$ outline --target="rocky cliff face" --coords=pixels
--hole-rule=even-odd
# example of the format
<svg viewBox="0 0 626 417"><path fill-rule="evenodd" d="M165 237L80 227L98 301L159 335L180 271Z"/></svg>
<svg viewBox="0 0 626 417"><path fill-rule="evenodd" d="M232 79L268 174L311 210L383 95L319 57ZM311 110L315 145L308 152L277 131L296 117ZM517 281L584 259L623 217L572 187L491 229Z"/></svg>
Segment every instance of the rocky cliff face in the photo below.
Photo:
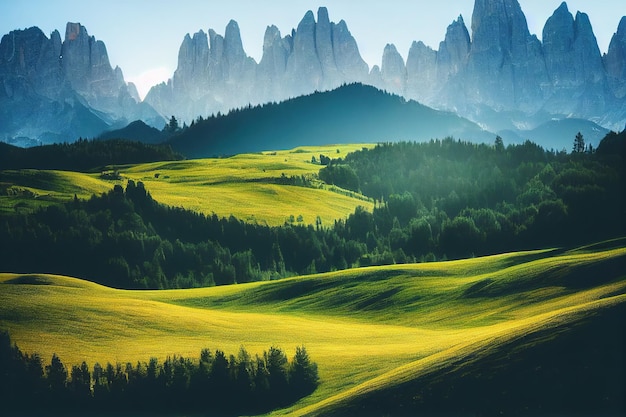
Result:
<svg viewBox="0 0 626 417"><path fill-rule="evenodd" d="M462 16L452 22L437 51L420 42L412 43L405 62L395 46L390 44L384 48L381 67L375 66L369 71L345 22L332 23L326 8L307 13L295 29L284 37L276 26L268 26L264 37L262 58L258 64L244 52L238 24L231 20L222 36L212 29L185 36L179 51L177 68L171 79L151 89L142 104L133 85L126 84L120 68L111 68L105 45L88 34L86 29L76 22L67 24L64 41L56 30L48 38L37 28L11 32L0 41L0 141L23 136L43 140L73 140L77 135L94 136L109 126L140 119L155 125L172 115L188 123L195 118L250 105L280 101L296 96L335 88L344 83L363 82L439 109L454 111L493 131L522 128L531 129L552 118L575 117L588 119L614 130L622 130L626 122L626 18L622 19L605 56L601 56L588 15L578 12L574 17L563 2L545 24L541 42L529 32L526 19L517 0L476 0L471 23L471 36Z"/></svg>
<svg viewBox="0 0 626 417"><path fill-rule="evenodd" d="M604 57L604 63L607 71L609 84L613 92L618 99L623 99L626 95L626 16L620 20L617 32L612 37L607 54Z"/></svg>
<svg viewBox="0 0 626 417"><path fill-rule="evenodd" d="M48 39L38 27L13 31L3 37L0 43L0 120L0 140L20 143L20 138L30 138L42 142L75 140L80 136L95 136L113 124L124 124L139 118L156 123L162 118L146 104L138 103L135 89L126 84L120 69L111 67L104 43L89 35L84 27L77 23L68 23L63 43L58 31L54 31Z"/></svg>
<svg viewBox="0 0 626 417"><path fill-rule="evenodd" d="M393 44L387 44L384 49L380 74L382 83L379 87L395 94L404 95L407 79L407 74L404 60Z"/></svg>
<svg viewBox="0 0 626 417"><path fill-rule="evenodd" d="M525 17L517 0L476 0L472 18L472 41L464 76L465 92L470 106L478 104L485 105L496 110L515 109L526 111L532 111L538 98L542 97L541 86L547 82L547 76L542 56L541 44L536 37L530 35Z"/></svg>
<svg viewBox="0 0 626 417"><path fill-rule="evenodd" d="M381 67L374 66L370 73L344 20L333 24L325 8L318 9L317 18L309 11L291 33L283 37L275 26L268 27L265 34L262 59L258 65L244 54L236 23L230 22L224 38L209 30L209 47L203 32L183 40L177 69L171 82L153 88L145 99L164 116L174 115L188 122L196 117L247 105L275 101L337 87L343 83L363 82L437 108L455 111L494 130L534 126L553 117L578 117L590 119L611 128L622 128L626 119L626 19L622 20L605 58L601 57L588 15L578 12L574 18L564 2L545 23L542 42L529 33L527 21L517 0L476 0L471 23L472 36L461 16L448 27L445 38L436 51L419 41L412 44L405 62L395 46L390 44L384 48Z"/></svg>
<svg viewBox="0 0 626 417"><path fill-rule="evenodd" d="M368 79L368 67L359 54L357 43L350 33L344 20L337 23L331 22L326 8L319 8L316 20L312 12L307 12L295 30L283 38L276 26L268 26L264 38L262 59L258 64L243 51L238 24L232 20L227 27L224 37L209 29L209 46L201 35L186 36L180 49L178 67L172 79L151 89L145 100L165 116L173 114L188 122L200 115L207 115L253 104L282 100L316 91L333 89L347 82L364 81ZM191 51L201 51L201 58Z"/></svg>
<svg viewBox="0 0 626 417"><path fill-rule="evenodd" d="M608 107L612 102L609 92L606 73L597 42L587 15L578 11L575 20L569 11L566 4L562 3L546 23L543 33L543 47L546 65L551 84L549 89L550 94L544 106L547 111L554 112L580 114L600 114L606 112ZM571 99L578 96L578 100Z"/></svg>
<svg viewBox="0 0 626 417"><path fill-rule="evenodd" d="M384 66L382 71L372 73L372 83L432 106L455 111L494 130L527 124L535 125L552 117L577 117L590 119L609 128L622 129L626 120L626 18L622 20L607 55L602 59L588 16L579 12L573 17L564 2L546 22L541 42L529 32L526 19L517 0L476 0L472 18L472 38L461 17L449 26L444 40L437 52L418 42L411 46L406 65L406 86L402 88L386 80ZM383 61L395 55L386 47L383 53ZM397 75L402 72L395 57L393 73ZM495 122L499 114L510 120L505 123Z"/></svg>

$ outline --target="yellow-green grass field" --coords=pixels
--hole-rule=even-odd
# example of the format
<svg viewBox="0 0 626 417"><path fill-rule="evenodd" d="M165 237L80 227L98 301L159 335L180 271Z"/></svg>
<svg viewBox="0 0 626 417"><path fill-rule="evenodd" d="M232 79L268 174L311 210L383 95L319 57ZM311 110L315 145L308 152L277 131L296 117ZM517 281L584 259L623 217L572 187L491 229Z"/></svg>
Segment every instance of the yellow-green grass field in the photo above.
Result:
<svg viewBox="0 0 626 417"><path fill-rule="evenodd" d="M297 345L304 345L319 366L321 384L313 394L287 409L274 411L278 415L321 415L366 394L391 388L466 357L480 357L506 343L534 332L566 328L586 316L610 307L626 303L626 250L624 239L571 251L551 250L513 253L459 261L366 268L266 282L188 290L142 291L115 290L77 279L62 276L0 274L0 328L6 329L25 352L40 352L46 361L56 352L66 364L146 360L153 356L164 358L171 353L197 357L201 348L221 349L234 354L242 345L251 353L260 353L273 345L284 348L291 357Z"/></svg>
<svg viewBox="0 0 626 417"><path fill-rule="evenodd" d="M290 150L239 155L233 157L169 162L160 162L110 168L119 170L122 180L113 181L100 178L100 173L90 174L62 171L40 171L34 170L0 171L0 189L11 189L8 193L0 192L0 211L29 210L37 206L70 199L76 194L80 198L87 198L93 194L100 194L109 190L116 184L124 185L127 180L142 181L155 200L167 205L189 209L209 215L214 213L221 217L233 216L246 221L272 225L282 225L292 217L297 223L299 216L302 224L315 224L318 215L322 221L322 225L331 226L335 220L346 218L359 205L371 211L374 202L358 194L347 192L325 184L315 178L321 166L310 162L313 156L318 160L321 153L332 158L345 157L348 153L368 145L330 145L314 147L303 147ZM304 176L312 180L315 188L276 184L274 180L283 176Z"/></svg>

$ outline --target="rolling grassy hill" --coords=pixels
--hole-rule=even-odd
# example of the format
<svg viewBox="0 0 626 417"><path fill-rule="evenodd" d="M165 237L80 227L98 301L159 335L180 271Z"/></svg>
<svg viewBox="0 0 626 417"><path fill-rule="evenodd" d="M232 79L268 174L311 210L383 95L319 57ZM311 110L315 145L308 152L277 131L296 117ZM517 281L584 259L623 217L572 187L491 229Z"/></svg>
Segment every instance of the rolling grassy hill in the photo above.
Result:
<svg viewBox="0 0 626 417"><path fill-rule="evenodd" d="M122 183L129 179L143 182L154 198L161 203L207 214L215 213L221 217L234 216L243 220L271 225L281 225L293 215L296 222L300 215L304 224L314 224L319 214L323 225L331 225L337 219L344 218L360 205L371 211L374 203L355 193L349 193L326 185L312 177L320 170L320 165L311 163L312 156L319 160L320 153L335 158L364 147L361 145L331 145L315 147L303 147L292 150L239 155L230 158L159 162L118 167L122 180L114 181L101 178L100 173L91 174L66 171L26 170L0 171L0 210L10 212L21 209L28 209L62 200L69 200L76 194L80 199L108 191L117 183ZM291 186L280 182L285 178L303 176L312 181L311 187Z"/></svg>
<svg viewBox="0 0 626 417"><path fill-rule="evenodd" d="M528 368L528 360L557 349L550 344L574 333L576 344L566 345L570 354L583 360L589 353L580 341L590 341L583 331L597 330L591 334L597 343L612 346L623 353L623 313L626 302L626 241L622 239L569 251L553 250L513 253L459 261L366 268L266 282L189 290L157 291L118 291L73 278L45 275L0 274L0 328L7 329L24 352L38 351L47 359L55 351L66 363L146 360L151 356L164 357L169 354L195 355L204 347L235 351L242 345L251 352L260 352L269 345L279 345L292 354L296 345L304 344L319 367L321 384L315 393L290 408L276 411L275 415L362 415L377 404L383 414L388 406L392 415L404 415L424 396L423 387L467 386L467 375L490 374L492 379L469 385L480 388L490 381L511 380ZM589 326L608 316L617 318L618 328ZM502 397L476 389L476 396ZM581 384L593 388L598 381L582 380ZM431 392L431 402L441 398ZM619 363L611 369L620 373Z"/></svg>

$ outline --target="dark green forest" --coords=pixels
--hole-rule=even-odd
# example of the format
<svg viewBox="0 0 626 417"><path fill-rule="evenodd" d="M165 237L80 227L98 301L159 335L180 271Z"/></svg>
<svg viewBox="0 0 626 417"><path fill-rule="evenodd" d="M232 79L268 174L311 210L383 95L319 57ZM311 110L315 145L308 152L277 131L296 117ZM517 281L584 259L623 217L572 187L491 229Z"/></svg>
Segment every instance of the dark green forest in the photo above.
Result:
<svg viewBox="0 0 626 417"><path fill-rule="evenodd" d="M572 153L547 151L530 142L506 146L498 139L493 145L469 143L452 139L384 144L347 155L344 159L318 158L324 163L318 175L326 182L364 193L378 201L372 213L360 208L346 218L331 225L306 226L294 224L272 227L247 223L237 219L203 215L180 208L167 207L154 201L142 183L128 182L126 189L119 185L104 195L42 208L34 212L5 214L0 219L0 242L12 242L0 251L0 263L6 272L53 273L80 277L118 288L176 288L231 284L364 266L454 259L528 249L574 246L626 235L625 219L624 170L626 134L609 134L595 150L583 147Z"/></svg>
<svg viewBox="0 0 626 417"><path fill-rule="evenodd" d="M300 146L325 145L331 143L351 143L357 138L359 142L377 142L381 140L408 140L423 141L439 135L447 135L469 137L476 141L489 140L490 135L475 124L453 113L434 110L416 102L357 83L342 86L332 91L314 93L285 101L232 110L226 115L217 114L206 118L200 117L193 121L188 128L172 129L166 125L166 134L173 135L167 142L176 151L182 153L189 158L211 157L272 150L289 149Z"/></svg>
<svg viewBox="0 0 626 417"><path fill-rule="evenodd" d="M253 356L242 347L236 355L227 355L221 350L202 349L198 358L188 358L181 356L169 356L161 364L157 358L150 358L148 362L105 364L95 363L91 369L86 362L67 368L56 354L45 367L39 354L25 354L16 345L12 345L9 335L0 331L0 412L34 413L41 415L65 415L79 412L82 416L88 409L94 414L102 412L126 413L135 412L147 413L190 412L211 415L240 415L244 413L258 414L287 405L313 392L318 384L317 364L312 361L304 346L298 347L291 361L279 347L271 347L261 355Z"/></svg>
<svg viewBox="0 0 626 417"><path fill-rule="evenodd" d="M21 148L0 142L0 168L5 169L43 169L66 170L86 172L95 172L109 165L119 165L169 160L178 160L183 159L182 155L175 153L168 145L152 145L139 142L119 139L99 140L92 140L80 139L75 142L39 146L30 148Z"/></svg>

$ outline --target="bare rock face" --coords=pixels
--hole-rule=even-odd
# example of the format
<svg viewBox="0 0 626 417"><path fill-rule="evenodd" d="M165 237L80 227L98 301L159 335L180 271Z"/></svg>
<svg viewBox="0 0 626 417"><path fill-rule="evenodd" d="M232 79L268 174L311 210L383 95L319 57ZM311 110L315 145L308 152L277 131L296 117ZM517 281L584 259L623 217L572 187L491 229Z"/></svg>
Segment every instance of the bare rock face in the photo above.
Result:
<svg viewBox="0 0 626 417"><path fill-rule="evenodd" d="M602 59L588 16L579 12L573 17L564 2L548 20L543 31L543 43L529 33L526 20L517 0L476 0L472 20L472 38L461 16L449 26L444 40L436 52L420 42L414 42L409 52L406 67L406 89L402 89L402 72L396 54L387 47L383 53L383 66L377 82L372 76L372 84L438 108L453 110L490 128L488 119L497 114L518 114L533 117L540 114L561 117L571 116L590 119L611 128L620 128L626 120L626 19L622 19L608 54Z"/></svg>
<svg viewBox="0 0 626 417"><path fill-rule="evenodd" d="M224 37L210 28L208 35L201 30L192 36L186 35L179 50L178 65L173 77L170 81L154 86L147 95L144 101L150 104L165 117L174 115L182 121L189 122L198 116L210 114L246 105L252 101L257 63L244 52L238 24L232 20L227 25Z"/></svg>
<svg viewBox="0 0 626 417"><path fill-rule="evenodd" d="M409 51L406 64L406 85L405 94L407 98L422 102L432 101L434 96L439 89L438 74L438 52L427 46L422 41L417 42L413 42Z"/></svg>
<svg viewBox="0 0 626 417"><path fill-rule="evenodd" d="M327 9L324 6L318 9L318 18L315 27L315 48L317 56L322 72L321 81L319 87L324 90L335 87L335 81L341 78L336 63L333 48L332 28Z"/></svg>
<svg viewBox="0 0 626 417"><path fill-rule="evenodd" d="M264 38L262 59L258 64L246 54L243 48L237 23L232 21L228 24L224 37L209 29L208 64L195 51L199 51L195 38L185 37L180 49L178 66L171 83L164 83L151 89L145 100L166 117L173 114L181 120L189 121L200 115L209 115L248 105L279 101L316 91L333 89L344 83L367 80L368 67L361 57L355 40L350 33L345 22L334 23L330 21L327 8L318 9L317 22L312 11L307 12L297 27L289 35L282 37L280 31L274 26L267 27Z"/></svg>
<svg viewBox="0 0 626 417"><path fill-rule="evenodd" d="M149 123L160 123L163 119L146 104L139 104L136 91L126 86L121 69L111 67L105 44L88 35L86 28L78 23L67 23L65 39L62 43L60 34L55 30L48 39L37 27L14 31L3 37L0 43L0 87L0 132L0 140L14 142L23 136L41 142L76 140L80 136L95 136L111 126L124 124L140 118Z"/></svg>
<svg viewBox="0 0 626 417"><path fill-rule="evenodd" d="M569 88L579 83L577 79L576 58L574 53L575 29L574 19L569 11L564 1L547 21L544 27L542 36L545 59L549 77L552 84L557 88L565 87Z"/></svg>
<svg viewBox="0 0 626 417"><path fill-rule="evenodd" d="M78 23L67 23L65 38L62 46L61 57L61 65L74 90L87 95L96 100L101 96L115 96L122 85L116 76L110 64L105 44L88 35L86 28Z"/></svg>
<svg viewBox="0 0 626 417"><path fill-rule="evenodd" d="M461 15L458 19L448 26L444 41L440 43L439 47L437 64L438 68L438 78L440 84L444 84L450 79L463 71L467 63L471 47L470 35Z"/></svg>
<svg viewBox="0 0 626 417"><path fill-rule="evenodd" d="M470 33L462 17L452 22L437 51L420 42L412 43L405 62L394 45L384 47L381 67L374 66L370 72L345 21L331 22L327 8L307 12L296 28L284 37L275 26L268 26L264 38L262 59L258 64L244 52L238 23L229 21L223 36L211 29L185 36L179 50L177 69L169 81L153 87L141 104L135 87L125 82L121 69L111 67L105 45L78 23L67 23L64 41L56 30L47 38L38 28L11 32L3 37L0 46L0 141L22 136L46 140L74 140L76 135L94 136L107 127L138 119L157 126L172 115L188 123L196 118L260 103L276 102L300 95L336 88L345 83L363 82L437 108L454 111L495 130L506 128L491 123L502 115L518 115L526 120L568 116L590 119L612 129L622 129L626 121L626 18L622 19L606 55L601 57L588 15L578 12L574 17L563 2L545 24L542 42L529 33L526 19L517 0L475 0ZM516 126L520 123L511 119L506 126Z"/></svg>
<svg viewBox="0 0 626 417"><path fill-rule="evenodd" d="M542 54L541 44L536 37L530 35L525 17L517 0L476 0L472 20L473 37L465 76L466 82L465 93L470 105L478 103L488 106L496 110L504 110L515 109L523 111L532 111L536 109L537 99L541 100L543 95L541 88L548 81Z"/></svg>
<svg viewBox="0 0 626 417"><path fill-rule="evenodd" d="M407 74L404 60L393 44L387 44L384 49L382 61L381 72L382 83L381 87L389 92L400 95L404 95L407 78Z"/></svg>
<svg viewBox="0 0 626 417"><path fill-rule="evenodd" d="M279 30L276 26L272 25L267 27L264 38L263 51L263 56L257 68L257 98L259 102L269 102L275 100L276 97L285 97L288 93L281 82L285 76L288 58L292 48L292 40L290 35L283 39Z"/></svg>
<svg viewBox="0 0 626 417"><path fill-rule="evenodd" d="M309 93L318 89L323 76L321 63L317 54L315 37L316 29L316 23L313 13L309 10L298 25L293 41L293 50L288 59L286 75L286 80L294 97L300 95Z"/></svg>
<svg viewBox="0 0 626 417"><path fill-rule="evenodd" d="M368 65L361 57L356 41L350 32L345 21L341 20L338 24L331 23L333 44L333 52L338 71L340 75L340 79L336 80L335 85L352 82L363 82L367 79L369 71Z"/></svg>
<svg viewBox="0 0 626 417"><path fill-rule="evenodd" d="M612 37L607 54L604 57L604 63L607 71L609 84L612 91L618 99L624 99L626 96L626 15L620 21L617 31Z"/></svg>
<svg viewBox="0 0 626 417"><path fill-rule="evenodd" d="M224 63L224 81L228 84L234 85L245 92L247 91L252 94L251 88L254 82L256 67L256 62L251 58L247 56L244 50L240 34L240 30L237 22L231 20L226 27L224 41L224 50L222 60Z"/></svg>
<svg viewBox="0 0 626 417"><path fill-rule="evenodd" d="M209 54L208 37L203 31L199 31L191 37L187 33L179 50L178 59L178 68L174 75L174 82L187 92L191 100L196 100L203 95L202 91L207 87Z"/></svg>
<svg viewBox="0 0 626 417"><path fill-rule="evenodd" d="M566 3L562 3L546 23L543 32L543 45L545 62L551 84L549 97L544 106L545 110L555 113L574 114L599 114L605 112L607 108L613 101L608 89L608 85L606 73L599 49L588 16L583 13L577 12L575 20L568 9Z"/></svg>

